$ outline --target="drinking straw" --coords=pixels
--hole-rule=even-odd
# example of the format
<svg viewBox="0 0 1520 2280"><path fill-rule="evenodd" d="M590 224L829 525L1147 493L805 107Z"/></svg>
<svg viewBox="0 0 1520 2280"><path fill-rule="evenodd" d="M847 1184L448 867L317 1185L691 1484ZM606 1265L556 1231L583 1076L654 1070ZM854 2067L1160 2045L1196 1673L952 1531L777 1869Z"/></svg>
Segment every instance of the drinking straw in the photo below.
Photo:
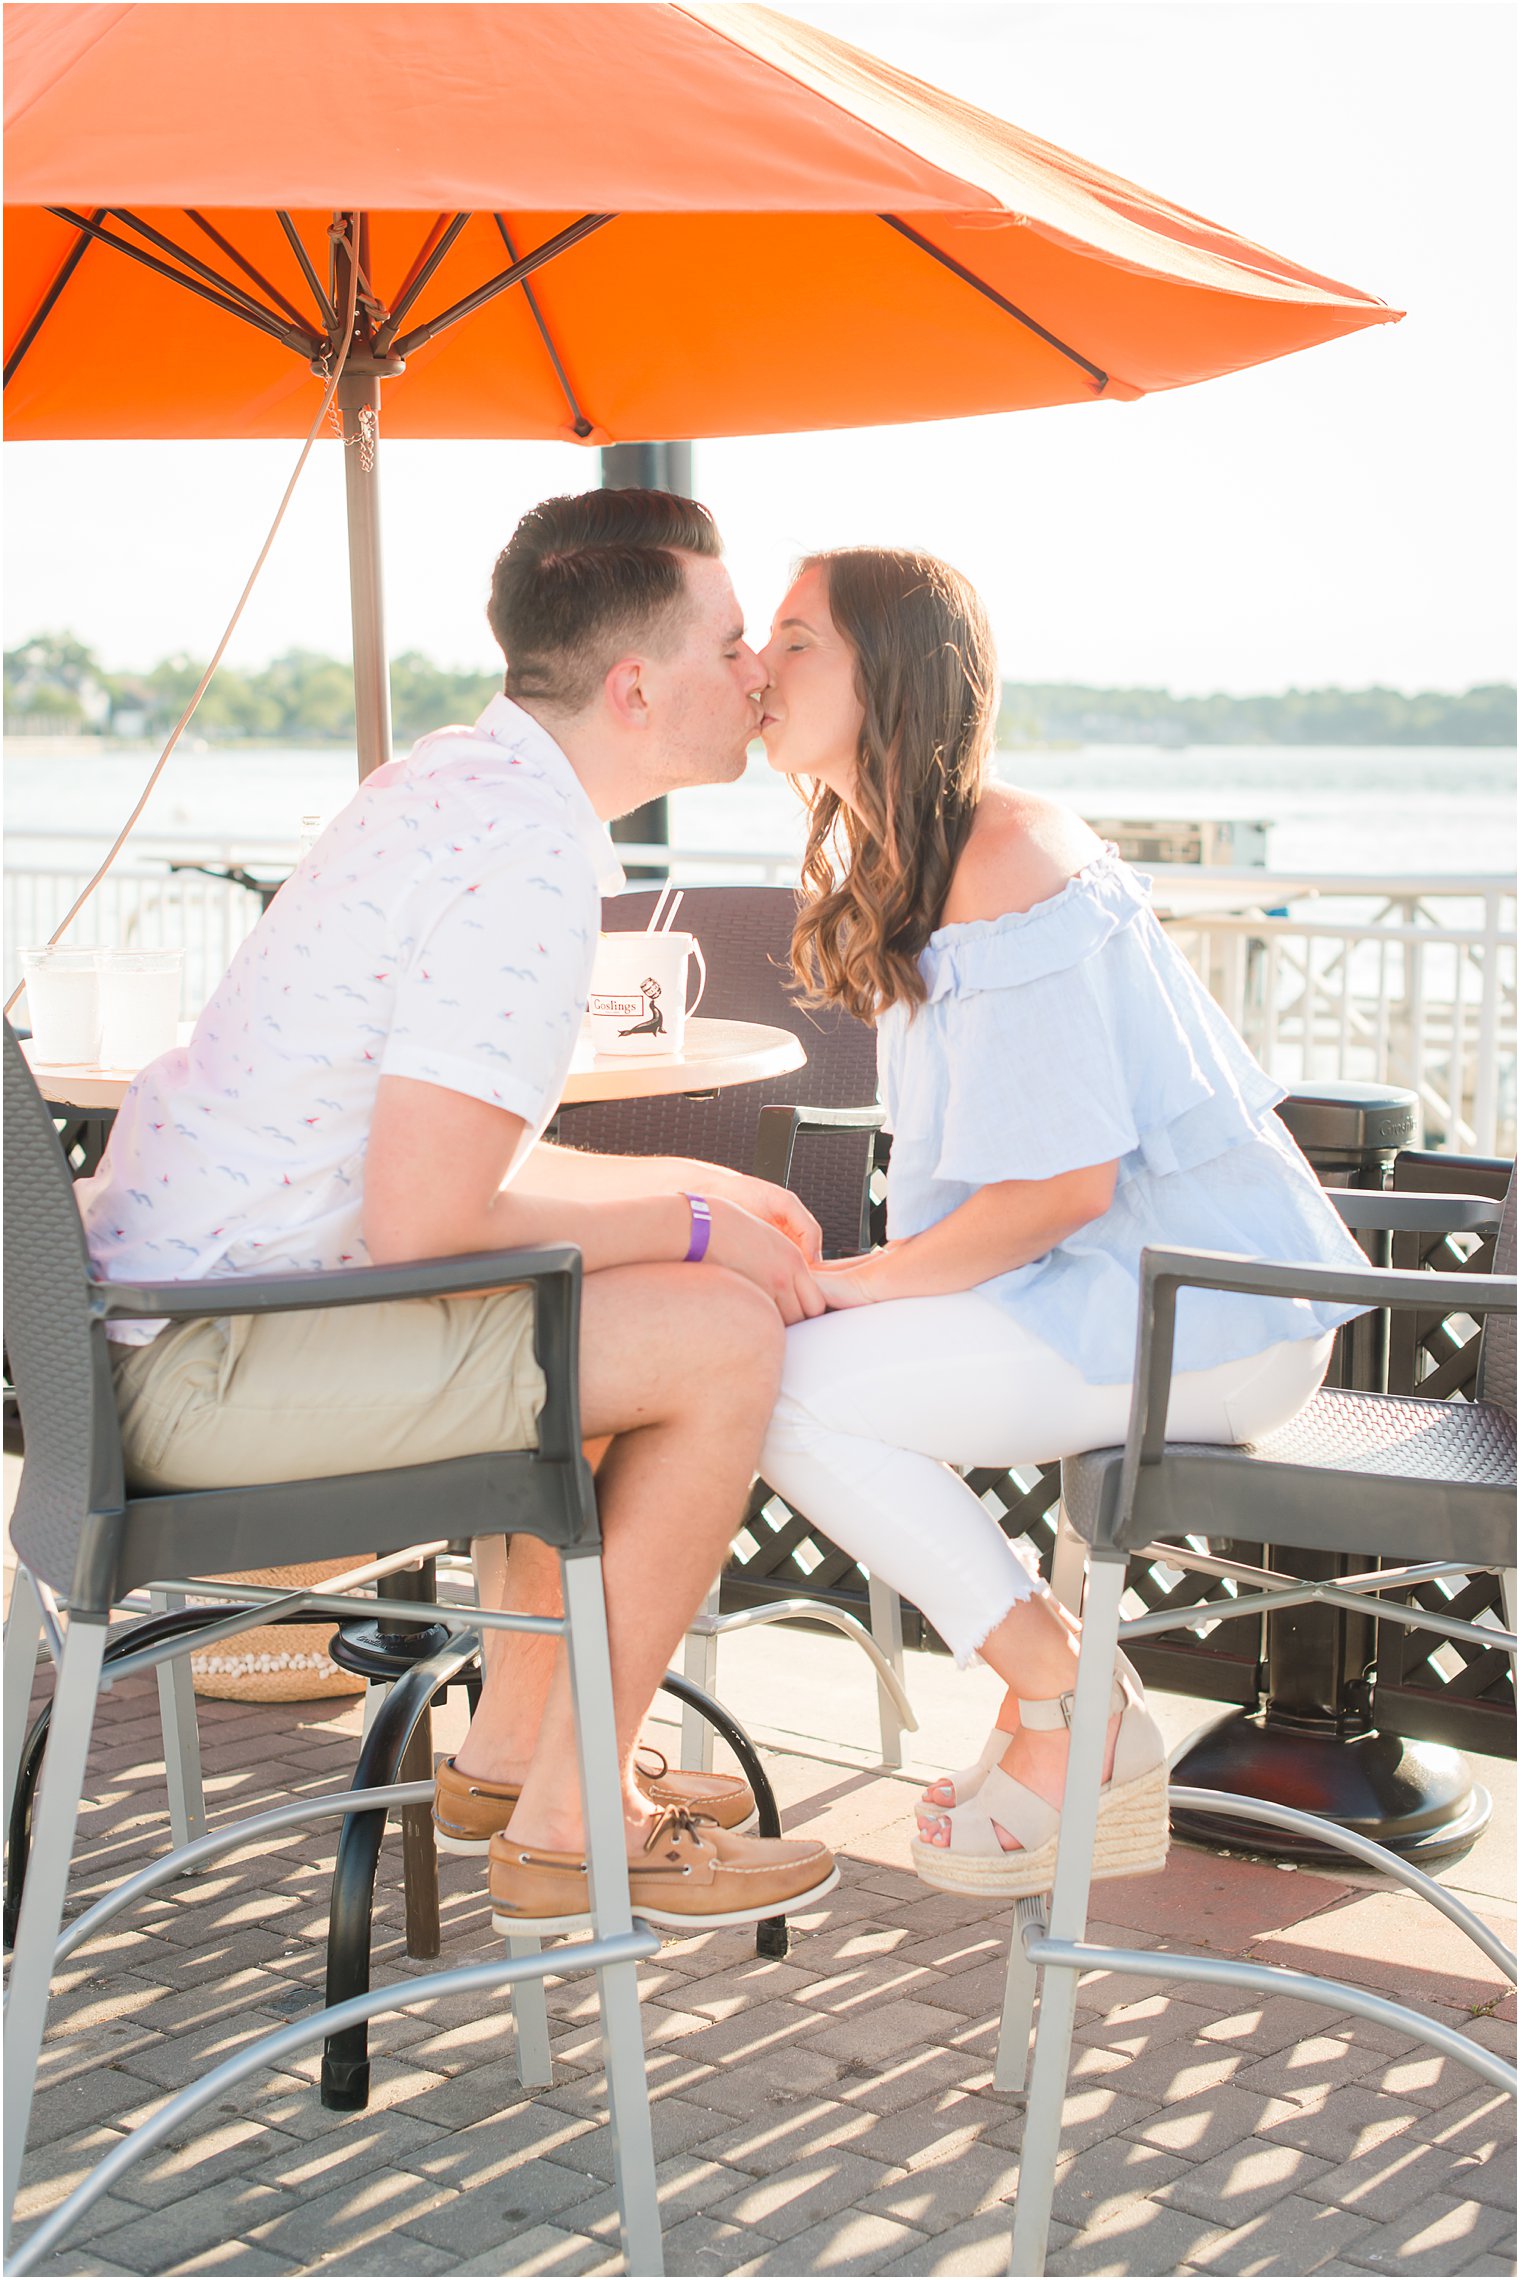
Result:
<svg viewBox="0 0 1520 2280"><path fill-rule="evenodd" d="M646 926L646 931L652 933L660 930L660 921L666 901L672 890L672 882L667 879L661 890Z"/></svg>
<svg viewBox="0 0 1520 2280"><path fill-rule="evenodd" d="M668 933L672 928L680 905L683 899L684 890L676 892L665 915L659 931Z"/></svg>

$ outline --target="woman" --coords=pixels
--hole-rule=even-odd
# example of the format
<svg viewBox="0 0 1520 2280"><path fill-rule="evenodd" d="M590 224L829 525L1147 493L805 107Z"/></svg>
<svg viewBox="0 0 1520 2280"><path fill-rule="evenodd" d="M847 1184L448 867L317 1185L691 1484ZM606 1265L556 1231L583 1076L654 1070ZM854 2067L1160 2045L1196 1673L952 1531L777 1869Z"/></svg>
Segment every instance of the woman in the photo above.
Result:
<svg viewBox="0 0 1520 2280"><path fill-rule="evenodd" d="M1360 1255L1273 1111L1284 1090L1263 1073L1153 917L1143 882L1070 811L989 778L1000 683L985 613L969 583L940 561L912 552L856 549L808 558L780 608L768 648L762 731L771 765L804 786L811 814L793 962L809 995L875 1022L887 1125L893 1136L885 1248L819 1272L831 1312L790 1330L781 1397L762 1456L763 1476L824 1532L924 1610L964 1666L977 1654L1007 1683L1007 1698L979 1763L924 1793L913 1855L921 1876L943 1888L1012 1895L1049 1888L1079 1629L1031 1574L953 1465L1010 1467L1122 1442L1128 1420L1141 1248L1167 1243L1296 1260L1359 1262ZM1319 1388L1336 1326L1358 1309L1190 1290L1180 1296L1169 1432L1180 1440L1245 1442L1284 1424ZM1132 1670L1122 1659L1111 1712L1095 1875L1161 1867L1166 1851L1165 1752Z"/></svg>

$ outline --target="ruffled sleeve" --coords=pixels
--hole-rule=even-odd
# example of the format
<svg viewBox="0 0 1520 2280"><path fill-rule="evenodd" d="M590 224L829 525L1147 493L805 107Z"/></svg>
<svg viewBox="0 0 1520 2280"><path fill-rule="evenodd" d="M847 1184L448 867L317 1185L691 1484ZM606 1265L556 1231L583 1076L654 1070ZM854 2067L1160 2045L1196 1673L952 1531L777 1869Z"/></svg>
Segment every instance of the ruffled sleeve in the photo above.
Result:
<svg viewBox="0 0 1520 2280"><path fill-rule="evenodd" d="M930 996L903 1038L904 1058L933 1060L938 1150L925 1166L936 1181L974 1187L1004 1180L1041 1180L1094 1164L1118 1161L1121 1181L1143 1168L1159 1173L1185 1169L1256 1136L1260 1118L1283 1094L1254 1061L1149 910L1147 885L1109 850L1078 874L1058 895L1022 914L940 930L922 956Z"/></svg>

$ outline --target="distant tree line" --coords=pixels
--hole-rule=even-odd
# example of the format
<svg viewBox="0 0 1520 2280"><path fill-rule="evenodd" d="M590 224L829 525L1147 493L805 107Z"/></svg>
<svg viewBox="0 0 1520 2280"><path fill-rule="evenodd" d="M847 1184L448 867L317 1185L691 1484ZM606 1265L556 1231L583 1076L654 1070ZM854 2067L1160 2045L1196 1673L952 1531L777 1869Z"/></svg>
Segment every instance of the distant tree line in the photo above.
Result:
<svg viewBox="0 0 1520 2280"><path fill-rule="evenodd" d="M1168 745L1514 746L1516 739L1516 688L1509 682L1407 696L1388 689L1291 691L1278 696L1178 698L1163 690L1005 682L998 731L1002 745L1128 743ZM200 678L203 662L178 653L146 671L112 674L71 634L46 634L4 653L4 724L11 733L67 732L150 738L168 734ZM210 739L302 744L353 739L354 715L350 667L344 661L296 648L256 671L221 667L198 707L194 732ZM411 650L391 659L390 675L394 734L400 745L447 723L473 720L500 685L500 674L450 672Z"/></svg>
<svg viewBox="0 0 1520 2280"><path fill-rule="evenodd" d="M1516 688L1506 683L1476 686L1460 694L1427 691L1410 697L1385 688L1293 690L1281 695L1177 697L1160 689L1103 689L1074 685L1004 683L998 738L1002 745L1132 743L1172 746L1514 746L1517 732Z"/></svg>

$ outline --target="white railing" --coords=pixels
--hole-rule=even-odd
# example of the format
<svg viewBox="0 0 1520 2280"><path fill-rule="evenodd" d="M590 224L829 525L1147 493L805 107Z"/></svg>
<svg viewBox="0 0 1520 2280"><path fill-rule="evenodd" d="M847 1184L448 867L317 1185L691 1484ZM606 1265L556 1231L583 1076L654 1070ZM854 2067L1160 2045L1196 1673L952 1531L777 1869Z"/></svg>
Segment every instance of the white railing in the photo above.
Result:
<svg viewBox="0 0 1520 2280"><path fill-rule="evenodd" d="M1408 1085L1421 1097L1427 1143L1469 1153L1508 1154L1515 1148L1516 992L1515 884L1511 877L1297 873L1158 864L1148 867L1169 930L1263 1064L1284 1082L1336 1078ZM261 910L254 893L193 871L170 872L171 860L243 865L276 878L293 860L288 842L179 833L140 839L109 875L73 930L72 940L181 945L186 949L185 1013L197 1011ZM19 977L19 949L48 938L104 850L91 834L17 834L8 837L5 868L4 969L6 993ZM795 850L624 847L624 863L666 866L678 883L791 883L797 875Z"/></svg>

